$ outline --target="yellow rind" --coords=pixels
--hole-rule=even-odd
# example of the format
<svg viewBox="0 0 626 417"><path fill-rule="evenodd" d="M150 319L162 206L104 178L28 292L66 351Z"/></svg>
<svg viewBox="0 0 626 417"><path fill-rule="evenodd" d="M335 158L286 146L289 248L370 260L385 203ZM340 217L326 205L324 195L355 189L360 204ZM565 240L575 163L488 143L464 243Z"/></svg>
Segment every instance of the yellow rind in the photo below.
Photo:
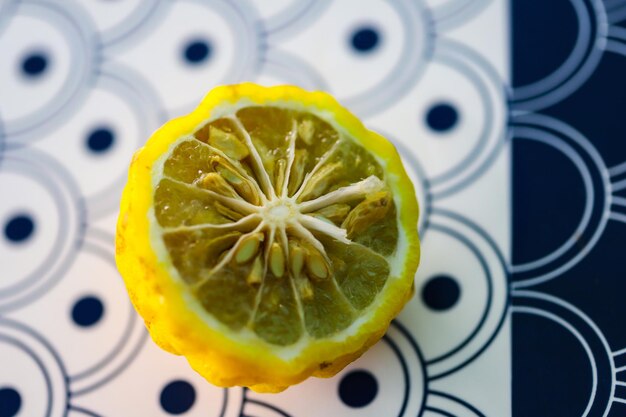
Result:
<svg viewBox="0 0 626 417"><path fill-rule="evenodd" d="M417 232L418 208L414 188L404 169L395 147L383 137L365 128L360 121L328 94L321 92L309 92L293 86L263 87L248 82L240 85L218 87L211 91L192 113L168 122L154 133L143 147L134 155L122 197L116 237L116 263L126 285L131 301L144 320L152 338L161 348L172 353L185 356L193 368L211 383L222 387L245 386L260 392L278 392L311 376L330 377L361 355L384 335L391 321L400 311L413 294L413 278L419 262L420 250ZM297 356L290 360L284 360L273 353L274 346L262 342L252 345L232 339L221 331L213 328L187 305L184 295L187 289L180 280L172 279L168 272L170 268L166 260L159 260L151 243L151 229L149 213L153 203L152 169L154 164L178 138L192 133L209 118L214 110L230 103L234 104L244 98L251 104L292 103L298 107L308 109L333 123L371 152L383 163L399 214L399 229L404 231L408 253L396 280L390 278L376 301L372 314L356 333L341 341L325 340L314 341Z"/></svg>

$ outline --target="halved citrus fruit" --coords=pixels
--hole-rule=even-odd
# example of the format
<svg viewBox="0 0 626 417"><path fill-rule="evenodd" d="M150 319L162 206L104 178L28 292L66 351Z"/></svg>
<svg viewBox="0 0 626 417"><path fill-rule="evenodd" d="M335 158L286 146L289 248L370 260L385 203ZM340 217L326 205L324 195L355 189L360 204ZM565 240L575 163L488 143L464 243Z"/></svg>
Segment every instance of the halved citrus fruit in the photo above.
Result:
<svg viewBox="0 0 626 417"><path fill-rule="evenodd" d="M249 83L213 89L193 113L171 121L158 130L134 156L121 205L116 242L116 260L133 303L143 318L155 342L166 350L186 357L193 368L216 386L246 386L258 391L280 391L310 376L331 377L381 338L392 320L412 295L414 274L420 257L417 229L418 208L413 186L394 147L384 138L368 130L329 95L289 86L266 88Z"/></svg>

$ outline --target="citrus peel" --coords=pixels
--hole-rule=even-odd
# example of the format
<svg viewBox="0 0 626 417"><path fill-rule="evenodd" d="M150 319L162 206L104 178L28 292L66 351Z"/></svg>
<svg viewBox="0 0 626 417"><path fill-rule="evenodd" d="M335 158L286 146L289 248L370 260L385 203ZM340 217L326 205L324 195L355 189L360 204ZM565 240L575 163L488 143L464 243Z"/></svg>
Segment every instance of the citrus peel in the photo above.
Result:
<svg viewBox="0 0 626 417"><path fill-rule="evenodd" d="M419 261L418 210L414 189L392 144L365 126L327 94L288 86L265 88L250 83L213 89L192 114L167 122L133 157L122 199L116 239L116 260L134 306L143 318L154 341L165 350L185 356L192 367L213 384L221 386L246 386L257 391L278 392L311 376L326 377L334 375L378 340L413 293L413 277Z"/></svg>

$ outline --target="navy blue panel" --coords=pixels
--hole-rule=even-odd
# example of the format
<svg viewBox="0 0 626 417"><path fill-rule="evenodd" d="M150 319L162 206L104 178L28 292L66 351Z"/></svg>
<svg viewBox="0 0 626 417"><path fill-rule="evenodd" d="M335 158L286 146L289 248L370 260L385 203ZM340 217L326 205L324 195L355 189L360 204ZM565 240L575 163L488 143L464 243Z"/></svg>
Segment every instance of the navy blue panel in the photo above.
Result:
<svg viewBox="0 0 626 417"><path fill-rule="evenodd" d="M626 18L626 2L618 0L593 1L589 0L538 2L514 0L512 4L513 39L512 64L513 79L512 106L524 112L514 112L511 117L513 144L512 196L513 206L512 300L513 416L626 416L626 214L626 33L623 22Z"/></svg>
<svg viewBox="0 0 626 417"><path fill-rule="evenodd" d="M512 196L515 209L513 243L514 247L513 256L514 264L530 262L558 248L560 244L573 234L580 220L584 207L585 197L580 174L570 159L552 147L536 141L516 140L513 145L513 187L515 191Z"/></svg>
<svg viewBox="0 0 626 417"><path fill-rule="evenodd" d="M574 46L578 31L578 24L575 13L570 1L566 0L552 0L548 2L542 2L540 6L534 1L522 1L518 0L512 2L512 28L514 32L512 47L512 55L514 63L512 74L514 87L530 84L543 78L556 70L567 57Z"/></svg>
<svg viewBox="0 0 626 417"><path fill-rule="evenodd" d="M514 351L512 367L514 377L513 386L513 402L515 406L515 416L525 416L573 417L582 415L592 388L591 379L591 368L584 349L573 335L555 323L539 316L525 315L516 315L515 332L513 336Z"/></svg>
<svg viewBox="0 0 626 417"><path fill-rule="evenodd" d="M624 161L626 154L626 125L625 121L626 109L626 57L611 53L605 53L589 79L572 94L557 104L545 110L544 113L558 118L572 125L591 141L601 154L603 159L608 166L612 166Z"/></svg>
<svg viewBox="0 0 626 417"><path fill-rule="evenodd" d="M626 262L624 261L626 244L626 225L618 224L607 228L593 250L573 269L565 273L558 279L547 282L540 287L542 290L555 294L580 308L596 323L613 346L621 348L626 346L626 324L623 320L626 315Z"/></svg>
<svg viewBox="0 0 626 417"><path fill-rule="evenodd" d="M619 403L615 403L613 407L611 408L609 413L606 417L623 417L626 413L626 404Z"/></svg>

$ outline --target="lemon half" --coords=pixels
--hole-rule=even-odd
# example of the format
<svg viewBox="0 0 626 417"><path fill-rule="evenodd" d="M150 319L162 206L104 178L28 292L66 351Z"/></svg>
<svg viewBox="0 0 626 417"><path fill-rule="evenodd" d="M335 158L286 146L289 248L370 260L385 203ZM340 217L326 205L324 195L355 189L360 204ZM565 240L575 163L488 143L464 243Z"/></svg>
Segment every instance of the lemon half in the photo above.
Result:
<svg viewBox="0 0 626 417"><path fill-rule="evenodd" d="M248 83L214 88L191 114L166 123L135 153L122 199L116 238L116 260L133 304L144 320L154 341L165 350L185 356L193 368L215 386L245 386L260 392L278 392L311 376L326 377L334 375L379 340L413 292L413 279L419 261L418 210L414 189L392 144L363 126L360 121L326 93L305 91L294 86L264 87Z"/></svg>

